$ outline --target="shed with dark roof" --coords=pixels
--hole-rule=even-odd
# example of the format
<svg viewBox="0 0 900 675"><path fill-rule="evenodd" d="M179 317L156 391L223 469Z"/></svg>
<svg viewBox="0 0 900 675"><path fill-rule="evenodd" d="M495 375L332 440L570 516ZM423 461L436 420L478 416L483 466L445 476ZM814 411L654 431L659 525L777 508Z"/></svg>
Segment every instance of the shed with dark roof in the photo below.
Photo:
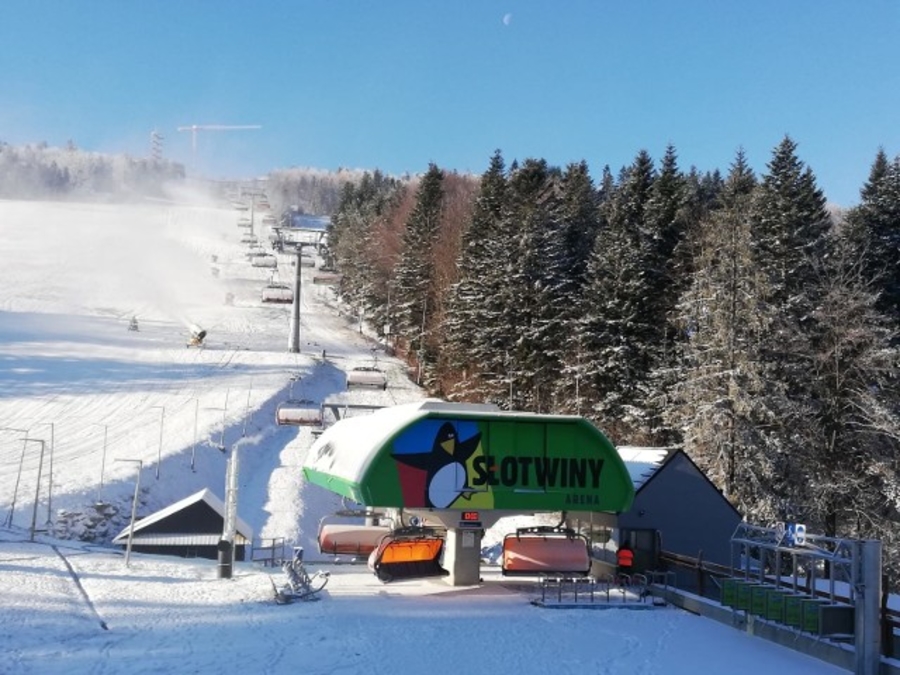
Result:
<svg viewBox="0 0 900 675"><path fill-rule="evenodd" d="M223 502L208 489L204 489L179 501L136 522L132 542L132 551L136 552L179 556L189 558L195 557L217 559L218 553L217 546L222 537L224 527L225 507ZM247 554L253 540L253 530L241 518L236 518L236 529L234 545L235 560L241 561L250 558ZM127 546L130 529L129 525L111 541L114 545Z"/></svg>
<svg viewBox="0 0 900 675"><path fill-rule="evenodd" d="M732 561L731 537L742 518L739 512L681 448L647 448L623 446L616 448L633 481L635 492L633 504L629 510L618 514L607 513L595 514L576 512L569 513L569 523L591 535L597 558L614 564L616 548L626 540L635 551L635 571L659 569L658 558L662 551L727 565Z"/></svg>

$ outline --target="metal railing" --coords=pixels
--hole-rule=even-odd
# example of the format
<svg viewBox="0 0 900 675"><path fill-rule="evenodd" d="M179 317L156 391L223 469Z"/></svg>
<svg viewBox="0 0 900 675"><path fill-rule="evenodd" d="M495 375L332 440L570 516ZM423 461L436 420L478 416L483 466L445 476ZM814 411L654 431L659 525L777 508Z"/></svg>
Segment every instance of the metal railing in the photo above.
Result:
<svg viewBox="0 0 900 675"><path fill-rule="evenodd" d="M261 539L258 545L254 543L251 553L251 561L261 563L266 567L279 567L286 561L290 560L288 553L288 547L286 539L282 537L272 538Z"/></svg>
<svg viewBox="0 0 900 675"><path fill-rule="evenodd" d="M681 570L692 580L697 595L721 602L721 580L735 577L731 567L702 560L702 552L698 557L694 557L662 551L659 558L660 566L667 570ZM888 595L886 591L881 599L882 654L891 659L900 652L900 611L887 606ZM850 597L832 589L804 587L804 592L812 596L835 600L844 603L851 604ZM764 574L764 581L778 587L792 588L792 580L776 577L770 574ZM888 588L885 581L882 588Z"/></svg>

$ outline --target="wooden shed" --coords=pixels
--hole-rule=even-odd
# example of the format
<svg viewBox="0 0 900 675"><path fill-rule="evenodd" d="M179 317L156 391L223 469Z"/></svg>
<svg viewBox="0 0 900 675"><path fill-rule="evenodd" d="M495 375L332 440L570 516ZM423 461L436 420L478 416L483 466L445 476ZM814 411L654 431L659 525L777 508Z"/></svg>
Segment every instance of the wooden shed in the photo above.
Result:
<svg viewBox="0 0 900 675"><path fill-rule="evenodd" d="M134 523L132 551L136 552L179 556L188 558L201 557L215 560L218 556L217 546L223 534L225 509L224 503L208 489L204 489ZM249 549L252 545L253 531L242 519L236 518L235 561L249 559ZM127 546L130 527L126 528L112 540L113 545Z"/></svg>

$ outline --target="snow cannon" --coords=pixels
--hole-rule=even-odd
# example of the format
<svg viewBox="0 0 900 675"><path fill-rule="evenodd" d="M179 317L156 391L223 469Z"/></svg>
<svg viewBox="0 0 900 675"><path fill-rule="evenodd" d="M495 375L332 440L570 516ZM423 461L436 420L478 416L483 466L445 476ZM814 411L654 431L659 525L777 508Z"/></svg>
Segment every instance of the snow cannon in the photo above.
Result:
<svg viewBox="0 0 900 675"><path fill-rule="evenodd" d="M207 331L198 326L192 325L190 328L190 336L186 346L189 347L203 347L203 341L207 335Z"/></svg>

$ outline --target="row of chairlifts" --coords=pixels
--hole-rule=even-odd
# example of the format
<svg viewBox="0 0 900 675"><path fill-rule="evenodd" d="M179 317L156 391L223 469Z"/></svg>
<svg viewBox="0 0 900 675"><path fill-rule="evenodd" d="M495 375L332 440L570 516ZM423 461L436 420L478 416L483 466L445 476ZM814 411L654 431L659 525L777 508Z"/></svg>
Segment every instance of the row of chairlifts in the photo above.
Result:
<svg viewBox="0 0 900 675"><path fill-rule="evenodd" d="M344 555L366 559L370 570L383 582L440 576L449 574L440 564L446 535L443 529L413 524L394 526L393 519L371 510L345 509L323 518L320 522L317 539L320 553L335 556ZM590 546L586 536L561 526L521 528L505 536L502 548L501 571L504 576L584 577L589 575L591 567ZM355 519L355 523L347 523L347 519ZM379 524L388 521L390 525Z"/></svg>

